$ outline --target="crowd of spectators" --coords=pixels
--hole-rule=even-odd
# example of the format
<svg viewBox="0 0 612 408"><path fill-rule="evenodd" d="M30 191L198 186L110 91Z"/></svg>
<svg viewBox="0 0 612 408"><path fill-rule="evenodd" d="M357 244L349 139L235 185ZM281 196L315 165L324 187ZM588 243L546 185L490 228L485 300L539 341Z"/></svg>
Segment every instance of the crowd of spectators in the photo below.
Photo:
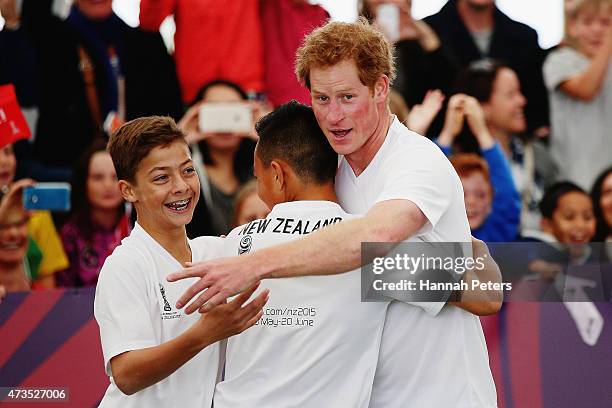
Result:
<svg viewBox="0 0 612 408"><path fill-rule="evenodd" d="M254 122L273 107L292 99L310 103L310 97L293 72L295 52L306 34L330 18L324 9L305 0L237 0L229 2L206 0L141 0L140 27L131 28L112 11L112 0L75 0L65 20L52 13L52 0L23 0L21 9L15 0L0 0L0 11L6 23L0 34L0 84L14 84L21 107L37 109L32 139L0 145L0 293L42 287L95 285L103 261L129 232L135 216L121 198L112 163L104 148L108 135L124 122L145 115L171 115L186 135L201 183L201 197L188 231L189 237L226 234L234 226L265 215L269 209L258 199L252 179L253 154L256 138L254 131L203 131L199 114L206 103L248 106ZM398 75L390 101L391 110L411 129L432 139L450 159L463 183L468 220L474 236L489 242L532 240L570 244L612 241L612 64L612 0L565 0L565 39L557 46L545 51L539 45L536 31L504 14L492 0L449 0L438 13L419 21L411 15L411 0L360 0L358 14L379 28L395 46ZM24 211L20 199L23 189L35 181L69 181L72 185L72 208L70 214ZM176 25L174 54L169 53L158 31L163 19L174 14ZM393 5L398 14L396 27L380 10Z"/></svg>

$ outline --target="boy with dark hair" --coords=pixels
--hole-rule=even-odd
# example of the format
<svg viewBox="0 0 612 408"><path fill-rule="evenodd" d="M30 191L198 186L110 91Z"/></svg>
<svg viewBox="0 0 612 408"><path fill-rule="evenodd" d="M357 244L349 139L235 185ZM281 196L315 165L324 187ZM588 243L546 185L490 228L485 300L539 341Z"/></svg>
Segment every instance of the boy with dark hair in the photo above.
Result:
<svg viewBox="0 0 612 408"><path fill-rule="evenodd" d="M229 303L201 315L187 315L174 307L177 298L187 286L187 282L169 284L164 278L185 263L212 258L223 239L204 236L194 240L187 240L185 226L191 219L199 197L200 185L183 135L172 119L165 117L145 117L128 122L113 134L108 145L119 180L119 186L123 197L135 206L138 221L132 231L106 260L99 277L94 305L94 314L99 325L106 372L111 381L100 406L111 407L176 406L210 406L219 367L219 350L218 341L239 333L253 325L260 317L268 295L266 290L246 306L242 306L256 289L252 287Z"/></svg>
<svg viewBox="0 0 612 408"><path fill-rule="evenodd" d="M356 270L345 274L264 280L261 287L270 289L271 297L263 317L254 328L228 341L224 381L217 385L214 400L215 408L299 406L304 407L340 406L363 407L368 406L385 315L388 303L360 303L360 272ZM293 101L280 107L260 120L256 127L259 136L254 162L260 197L272 210L267 217L235 228L227 237L226 256L237 255L295 239L330 225L355 217L344 212L337 202L334 186L337 156L318 126L311 108Z"/></svg>

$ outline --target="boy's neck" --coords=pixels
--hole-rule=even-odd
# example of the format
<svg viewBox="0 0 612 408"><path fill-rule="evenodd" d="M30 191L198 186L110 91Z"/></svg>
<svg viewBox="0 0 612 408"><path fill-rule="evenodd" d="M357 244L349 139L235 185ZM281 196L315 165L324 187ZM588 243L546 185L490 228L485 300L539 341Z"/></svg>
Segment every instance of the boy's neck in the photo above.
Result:
<svg viewBox="0 0 612 408"><path fill-rule="evenodd" d="M335 192L333 184L329 184L319 185L311 184L306 187L295 192L289 201L328 201L338 203L338 198Z"/></svg>
<svg viewBox="0 0 612 408"><path fill-rule="evenodd" d="M184 226L172 228L161 228L157 225L153 225L139 218L137 220L140 226L174 258L182 265L192 261L192 254L187 239L186 230Z"/></svg>

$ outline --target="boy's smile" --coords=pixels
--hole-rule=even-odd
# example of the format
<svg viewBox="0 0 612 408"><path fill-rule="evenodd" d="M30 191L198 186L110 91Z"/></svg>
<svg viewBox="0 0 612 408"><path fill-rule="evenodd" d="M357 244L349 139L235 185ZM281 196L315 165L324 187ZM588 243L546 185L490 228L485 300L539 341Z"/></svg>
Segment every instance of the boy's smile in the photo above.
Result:
<svg viewBox="0 0 612 408"><path fill-rule="evenodd" d="M200 194L200 184L191 159L188 147L183 141L178 141L167 146L154 148L139 164L135 177L135 182L132 186L132 197L138 216L138 222L142 225L154 224L158 227L171 229L184 226L190 222Z"/></svg>

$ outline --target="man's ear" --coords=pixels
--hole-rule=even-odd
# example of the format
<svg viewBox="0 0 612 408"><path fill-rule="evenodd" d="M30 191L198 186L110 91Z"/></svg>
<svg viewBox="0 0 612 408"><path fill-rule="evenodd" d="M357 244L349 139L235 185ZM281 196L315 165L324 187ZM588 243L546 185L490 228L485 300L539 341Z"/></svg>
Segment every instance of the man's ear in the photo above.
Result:
<svg viewBox="0 0 612 408"><path fill-rule="evenodd" d="M282 191L285 187L286 178L286 174L282 164L278 161L272 160L270 164L275 178L274 182L275 190Z"/></svg>
<svg viewBox="0 0 612 408"><path fill-rule="evenodd" d="M389 85L390 87L389 79L386 75L382 74L377 80L374 86L374 98L377 103L382 102L386 103L387 99L389 95Z"/></svg>
<svg viewBox="0 0 612 408"><path fill-rule="evenodd" d="M134 192L134 188L132 184L124 180L119 180L119 188L122 196L127 202L134 203L138 201Z"/></svg>

